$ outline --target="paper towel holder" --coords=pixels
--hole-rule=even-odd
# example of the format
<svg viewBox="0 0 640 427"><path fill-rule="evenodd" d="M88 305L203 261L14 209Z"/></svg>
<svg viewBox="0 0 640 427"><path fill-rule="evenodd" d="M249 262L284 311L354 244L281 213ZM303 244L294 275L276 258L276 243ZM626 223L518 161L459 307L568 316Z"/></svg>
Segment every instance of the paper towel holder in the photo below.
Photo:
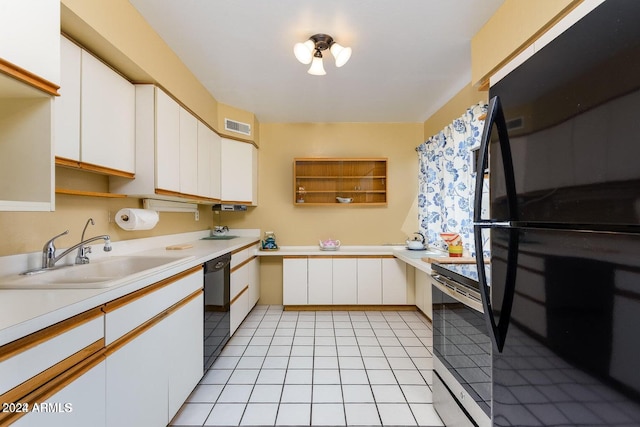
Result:
<svg viewBox="0 0 640 427"><path fill-rule="evenodd" d="M198 205L194 203L190 203L153 199L148 199L143 199L143 205L144 209L149 209L154 210L158 212L184 212L191 213L195 214L196 221L199 217Z"/></svg>

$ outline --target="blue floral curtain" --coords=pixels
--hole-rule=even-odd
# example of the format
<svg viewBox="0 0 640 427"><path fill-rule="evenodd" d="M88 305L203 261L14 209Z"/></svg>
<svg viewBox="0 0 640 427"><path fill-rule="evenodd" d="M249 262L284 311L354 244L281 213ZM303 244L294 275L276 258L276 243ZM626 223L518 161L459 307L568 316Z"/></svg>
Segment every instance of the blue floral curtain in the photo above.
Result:
<svg viewBox="0 0 640 427"><path fill-rule="evenodd" d="M443 232L458 232L462 238L464 249L470 256L475 256L475 245L473 239L473 204L475 189L475 174L473 170L474 157L471 150L479 146L484 123L479 117L486 115L487 105L481 103L471 107L459 118L417 148L419 159L419 194L418 198L420 231L424 234L430 246L447 249L439 234ZM485 188L486 194L483 200L488 202L488 183L485 179ZM483 217L488 213L488 204L483 205ZM490 245L485 244L485 252Z"/></svg>

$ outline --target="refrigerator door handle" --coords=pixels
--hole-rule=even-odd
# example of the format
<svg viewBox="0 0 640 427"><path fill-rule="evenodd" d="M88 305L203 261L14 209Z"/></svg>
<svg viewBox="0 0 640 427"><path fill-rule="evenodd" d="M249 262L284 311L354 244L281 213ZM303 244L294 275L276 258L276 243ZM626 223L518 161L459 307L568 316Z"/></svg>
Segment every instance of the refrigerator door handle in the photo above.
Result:
<svg viewBox="0 0 640 427"><path fill-rule="evenodd" d="M514 295L515 291L515 283L518 263L517 263L519 239L519 229L511 228L506 230L509 234L507 257L507 265L502 302L499 321L497 323L493 308L491 298L491 293L487 281L485 270L484 257L482 251L482 231L483 227L474 226L474 236L476 248L476 263L478 271L478 278L485 320L492 341L496 349L500 352L503 350L510 321ZM496 277L492 274L494 281ZM495 282L492 287L495 289Z"/></svg>
<svg viewBox="0 0 640 427"><path fill-rule="evenodd" d="M478 161L476 168L477 172L475 186L474 211L473 223L480 223L488 221L481 218L483 189L484 181L484 171L488 165L490 140L493 126L495 123L498 133L499 143L502 156L508 208L508 215L510 220L517 220L517 200L515 184L515 178L511 153L509 137L503 110L499 96L495 96L489 102L487 114L481 138Z"/></svg>

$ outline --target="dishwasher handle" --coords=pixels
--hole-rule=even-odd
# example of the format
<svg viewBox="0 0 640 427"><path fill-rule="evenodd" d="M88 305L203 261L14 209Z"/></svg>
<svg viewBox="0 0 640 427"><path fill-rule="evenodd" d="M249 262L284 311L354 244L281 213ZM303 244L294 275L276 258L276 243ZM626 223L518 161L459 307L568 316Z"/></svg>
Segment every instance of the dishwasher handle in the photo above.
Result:
<svg viewBox="0 0 640 427"><path fill-rule="evenodd" d="M228 253L221 256L205 262L204 265L204 274L211 273L222 270L230 264L231 260L231 253Z"/></svg>

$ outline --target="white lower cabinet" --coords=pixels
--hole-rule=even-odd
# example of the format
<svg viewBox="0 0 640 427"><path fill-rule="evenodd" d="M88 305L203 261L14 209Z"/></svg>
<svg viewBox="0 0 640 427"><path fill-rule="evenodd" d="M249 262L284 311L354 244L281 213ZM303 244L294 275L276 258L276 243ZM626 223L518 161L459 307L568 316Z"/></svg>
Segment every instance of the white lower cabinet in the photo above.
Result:
<svg viewBox="0 0 640 427"><path fill-rule="evenodd" d="M382 304L382 276L381 272L382 266L382 258L357 258L357 282L358 304Z"/></svg>
<svg viewBox="0 0 640 427"><path fill-rule="evenodd" d="M261 289L260 284L260 263L259 258L255 257L248 265L249 281L249 310L258 303L260 296Z"/></svg>
<svg viewBox="0 0 640 427"><path fill-rule="evenodd" d="M163 426L168 424L188 395L198 383L203 373L203 297L202 288L203 280L202 269L194 268L193 272L176 275L174 281L168 284L161 282L157 289L149 292L142 288L140 296L126 296L105 305L107 347L106 370L106 414L107 426Z"/></svg>
<svg viewBox="0 0 640 427"><path fill-rule="evenodd" d="M168 420L172 419L175 415L201 378L203 374L202 360L203 354L203 301L204 297L201 295L192 300L176 311L163 321L167 323L167 337L172 337L165 342L168 359Z"/></svg>
<svg viewBox="0 0 640 427"><path fill-rule="evenodd" d="M308 291L308 304L317 305L328 305L333 304L332 279L332 258L310 257L308 260L308 279L307 283Z"/></svg>
<svg viewBox="0 0 640 427"><path fill-rule="evenodd" d="M358 257L344 256L310 256L306 257L284 257L283 262L283 305L382 305L400 305L413 304L413 288L409 287L406 264L399 259L381 256Z"/></svg>
<svg viewBox="0 0 640 427"><path fill-rule="evenodd" d="M108 427L120 427L124 426L149 427L165 426L168 422L168 393L167 368L168 360L165 348L168 340L168 327L166 323L160 322L108 356L106 363L106 418Z"/></svg>
<svg viewBox="0 0 640 427"><path fill-rule="evenodd" d="M407 264L404 262L396 258L382 258L382 300L383 304L402 305L407 304Z"/></svg>
<svg viewBox="0 0 640 427"><path fill-rule="evenodd" d="M233 300L230 307L230 334L233 335L244 319L250 310L249 305L249 296L247 291L244 291Z"/></svg>
<svg viewBox="0 0 640 427"><path fill-rule="evenodd" d="M249 246L232 253L231 265L230 290L230 333L233 334L257 302L259 298L260 291L259 260L255 253L257 246Z"/></svg>
<svg viewBox="0 0 640 427"><path fill-rule="evenodd" d="M29 413L11 425L18 427L101 427L106 425L105 396L105 379L106 363L103 361L92 368L49 398L42 402L37 402L37 407L31 406Z"/></svg>
<svg viewBox="0 0 640 427"><path fill-rule="evenodd" d="M283 260L283 305L304 305L308 304L307 297L307 280L308 274L306 257L298 258L285 258Z"/></svg>
<svg viewBox="0 0 640 427"><path fill-rule="evenodd" d="M358 303L357 286L357 260L354 258L334 258L332 264L332 277L333 299L333 304L344 305L352 305Z"/></svg>
<svg viewBox="0 0 640 427"><path fill-rule="evenodd" d="M418 269L415 269L415 284L416 306L430 319L432 319L432 307L431 278L429 274Z"/></svg>

